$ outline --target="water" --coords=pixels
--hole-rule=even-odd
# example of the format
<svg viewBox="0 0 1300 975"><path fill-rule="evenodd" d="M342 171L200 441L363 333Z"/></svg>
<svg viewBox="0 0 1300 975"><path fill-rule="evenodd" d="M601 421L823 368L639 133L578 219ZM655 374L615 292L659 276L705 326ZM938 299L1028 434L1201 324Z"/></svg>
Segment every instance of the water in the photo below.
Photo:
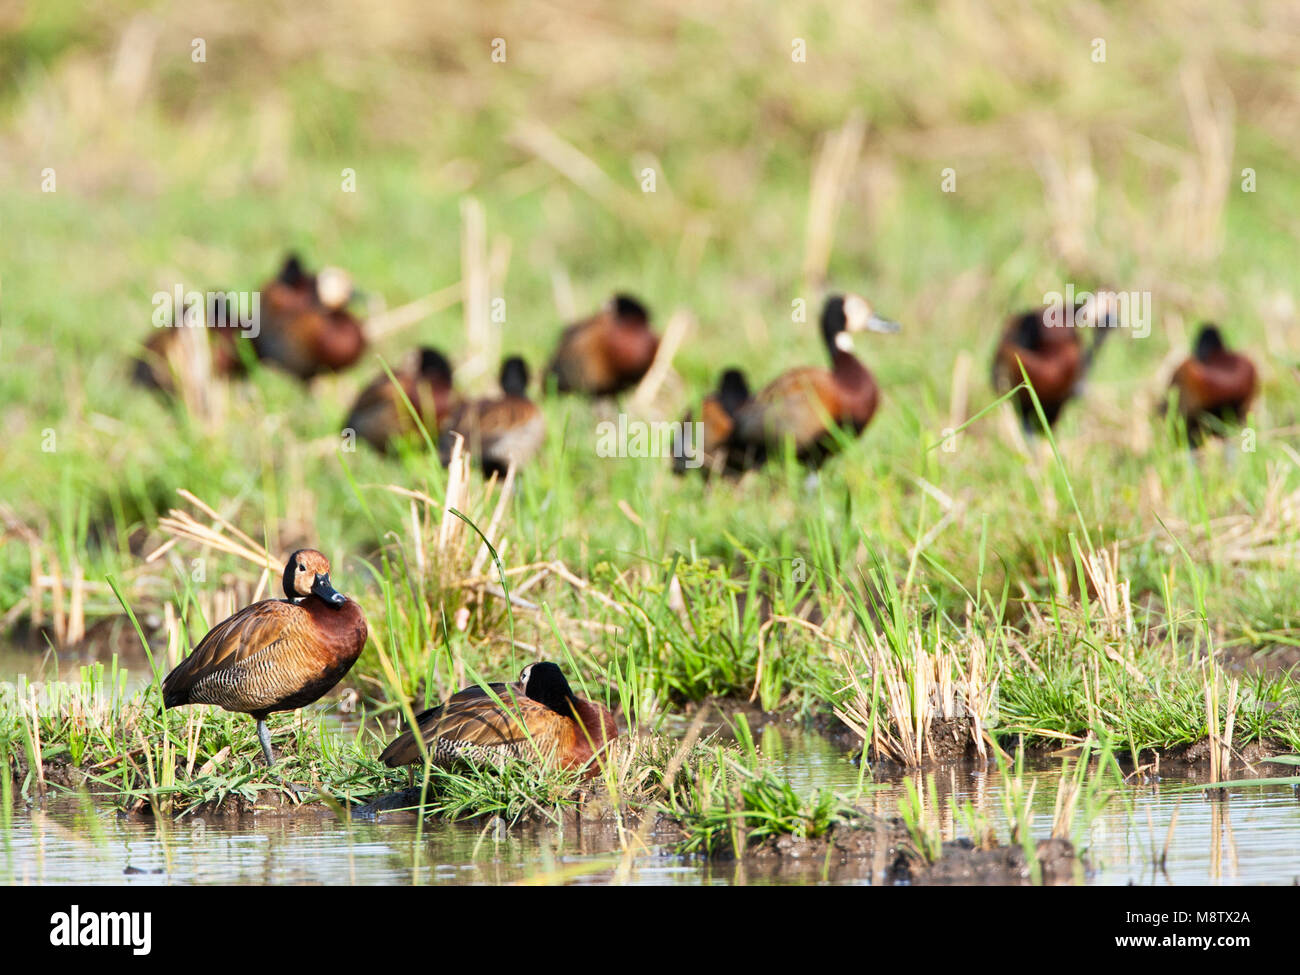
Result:
<svg viewBox="0 0 1300 975"><path fill-rule="evenodd" d="M548 882L608 883L624 863L616 835L564 835L552 828L517 828L499 842L476 827L430 822L419 836L413 821L342 824L326 813L260 815L234 822L187 819L177 822L125 816L110 808L74 799L58 799L44 809L18 810L0 856L0 877L18 884L391 884ZM1210 800L1201 793L1176 791L1179 782L1169 780L1130 787L1113 799L1085 829L1081 813L1076 841L1086 842L1091 884L1290 884L1300 880L1300 800L1292 786L1234 788L1226 800ZM636 884L693 884L739 882L818 882L824 878L819 865L781 874L772 866L713 864L654 847L628 861L625 881ZM827 786L851 791L860 771L840 751L818 736L769 729L760 741L799 790ZM965 766L933 772L944 838L965 834L953 807L967 801L984 810L1003 837L1000 777ZM1027 774L1037 784L1035 836L1049 834L1059 768L1047 763ZM870 789L863 803L883 815L894 815L901 789L896 781ZM1162 851L1174 811L1178 816L1163 870L1152 864L1152 850ZM867 882L867 874L830 879Z"/></svg>
<svg viewBox="0 0 1300 975"><path fill-rule="evenodd" d="M10 828L0 828L0 881L19 884L490 884L532 882L667 884L869 882L873 877L863 864L828 876L822 865L718 864L673 854L664 842L625 859L614 829L564 833L555 828L515 828L501 841L473 826L430 822L420 831L410 817L344 825L323 809L302 810L291 816L269 813L233 821L186 818L178 821L129 816L78 797L51 798L43 808L16 803ZM1090 821L1081 808L1073 840L1084 849L1091 869L1084 879L1089 884L1292 884L1300 881L1300 795L1292 786L1234 787L1225 800L1179 789L1187 782L1167 776L1159 782L1126 784ZM852 795L862 772L840 748L820 736L769 724L759 736L760 751L800 793L827 787ZM984 813L1004 842L1003 781L996 772L962 764L932 771L938 823L945 839L968 835L957 810L967 802ZM1050 835L1060 762L1040 758L1026 774L1035 787L1033 835ZM858 802L881 816L896 815L902 780L871 783ZM34 669L30 655L23 669L32 680L54 675ZM1163 868L1154 864L1170 836ZM1271 765L1268 774L1281 776L1293 770ZM1 673L16 673L0 660Z"/></svg>

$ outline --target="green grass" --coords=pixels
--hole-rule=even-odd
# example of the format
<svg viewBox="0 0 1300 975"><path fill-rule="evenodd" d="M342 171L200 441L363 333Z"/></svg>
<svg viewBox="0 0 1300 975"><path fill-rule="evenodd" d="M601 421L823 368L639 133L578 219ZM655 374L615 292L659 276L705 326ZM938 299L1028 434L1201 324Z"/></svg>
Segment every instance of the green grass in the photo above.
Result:
<svg viewBox="0 0 1300 975"><path fill-rule="evenodd" d="M1300 193L1292 146L1260 119L1288 117L1291 72L1251 42L1281 6L1260 2L1243 28L1221 5L1192 1L1164 22L1143 11L1087 5L939 17L929 8L752 13L630 11L536 28L523 7L503 2L400 32L327 9L291 56L253 13L200 23L167 7L145 86L133 96L109 82L121 27L139 7L122 2L88 20L61 2L34 7L0 49L0 220L4 292L0 394L7 426L0 472L0 616L17 628L70 610L70 582L80 569L87 623L122 613L109 578L141 619L171 609L177 626L149 634L160 673L202 637L222 607L251 598L257 575L245 561L183 541L153 564L141 557L167 538L158 521L188 488L280 557L305 541L331 556L336 586L362 602L373 639L347 680L367 718L408 716L475 679L512 679L529 659L551 658L638 729L652 731L685 703L728 696L804 717L850 706L857 675L862 728L901 736L907 726L857 647L874 633L912 699L941 677L993 741L1108 742L1125 758L1206 738L1205 684L1230 679L1208 656L1300 646L1295 607L1300 391L1291 372L1297 275L1292 224ZM461 203L470 195L484 206L490 249L511 258L490 289L507 303L502 345L540 368L564 321L567 289L579 314L620 288L644 296L661 328L679 307L698 319L653 418L676 418L733 362L760 384L790 365L825 359L815 327L791 321L796 299L816 321L820 268L805 276L812 177L822 140L860 111L870 126L847 176L825 278L835 287L863 290L904 332L858 343L883 390L875 422L808 487L801 471L780 463L737 484L672 476L664 460L596 457L596 427L610 409L570 399L546 399L547 447L522 477L493 538L498 559L476 560L497 505L474 480L449 545L438 542L449 478L429 453L343 452L337 428L358 388L423 341L462 361L470 349L459 304L379 343L363 367L311 387L259 368L207 419L129 385L128 359L149 333L150 295L173 286L256 289L292 247L312 265L340 264L390 309L461 280ZM113 730L66 716L82 705L63 698L36 719L45 756L88 768L120 795L175 807L280 788L257 764L250 719L211 712L201 720L194 768L229 746L226 766L200 777L180 750L191 714L165 713L151 694L102 701ZM1115 337L1102 352L1085 401L1069 406L1053 437L1022 452L986 381L987 363L1005 315L1071 283L1150 290L1155 313L1149 338ZM1263 393L1251 421L1255 449L1187 451L1178 431L1154 415L1168 370L1206 318L1259 363ZM322 729L317 711L272 722L295 747L284 771L340 798L362 798L391 783L373 764L373 740ZM717 790L741 804L709 834L826 827L835 810L716 759ZM1242 675L1233 738L1300 747L1300 700L1291 674ZM442 811L519 810L555 782L449 781ZM523 122L545 127L586 155L604 178L580 186L533 150ZM29 770L33 737L14 687L0 713L0 746ZM1190 60L1187 24L1199 25L1213 58ZM32 558L64 588L31 588ZM486 587L518 588L540 573L512 607ZM1104 66L1087 59L1091 37L1110 40ZM505 66L486 56L495 35L510 43ZM188 59L193 36L208 38L208 63ZM268 15L274 28L300 34L291 12ZM789 60L793 37L808 40L809 62ZM1259 173L1258 193L1239 191L1243 167ZM357 170L358 193L340 192L342 168ZM39 191L43 168L56 169L58 192ZM639 190L646 165L659 173L656 193ZM943 168L956 168L957 193L941 192ZM1227 187L1220 207L1198 174ZM861 36L884 38L863 61Z"/></svg>
<svg viewBox="0 0 1300 975"><path fill-rule="evenodd" d="M799 838L817 838L825 835L837 823L852 823L862 818L849 799L825 788L810 796L801 795L761 760L746 719L740 713L734 723L738 749L730 750L718 746L711 756L701 756L683 788L671 790L664 809L681 824L684 833L678 851L717 857L737 856L769 837L789 835Z"/></svg>

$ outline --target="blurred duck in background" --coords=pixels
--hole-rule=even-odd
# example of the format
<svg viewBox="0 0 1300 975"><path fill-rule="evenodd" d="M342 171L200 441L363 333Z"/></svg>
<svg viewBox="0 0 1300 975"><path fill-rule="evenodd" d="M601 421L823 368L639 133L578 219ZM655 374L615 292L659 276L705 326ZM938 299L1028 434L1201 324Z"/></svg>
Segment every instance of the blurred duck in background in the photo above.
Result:
<svg viewBox="0 0 1300 975"><path fill-rule="evenodd" d="M461 403L453 387L452 366L440 351L427 346L419 348L412 362L391 376L383 372L363 389L354 402L344 425L345 430L351 430L380 452L387 452L396 440L411 437L418 432L412 409L432 441L436 443L440 428Z"/></svg>
<svg viewBox="0 0 1300 975"><path fill-rule="evenodd" d="M1170 392L1175 407L1185 423L1189 442L1192 447L1198 447L1209 434L1225 436L1230 425L1244 421L1248 414L1257 391L1257 372L1250 359L1227 348L1218 327L1212 324L1204 324L1198 334L1193 354L1180 365L1172 377Z"/></svg>
<svg viewBox="0 0 1300 975"><path fill-rule="evenodd" d="M171 396L177 395L177 380L197 382L204 375L210 378L230 378L245 374L244 362L240 355L238 342L245 334L229 292L215 292L201 300L186 303L179 323L173 314L167 316L168 321L155 323L155 330L133 362L132 378L135 383ZM206 342L207 363L200 365L196 360L206 351L196 343Z"/></svg>
<svg viewBox="0 0 1300 975"><path fill-rule="evenodd" d="M683 419L682 450L674 452L673 467L675 473L681 474L694 467L699 469L706 475L726 473L735 475L747 468L745 450L733 448L732 438L738 412L752 397L744 372L734 367L722 372L717 388L701 401L698 433L693 424L697 422L689 412Z"/></svg>
<svg viewBox="0 0 1300 975"><path fill-rule="evenodd" d="M527 396L529 373L525 361L516 355L503 361L500 373L501 395L466 402L453 412L444 427L439 444L440 456L444 465L449 462L457 434L465 440L465 447L479 462L486 477L497 475L503 478L511 463L520 469L538 452L545 436L545 422L541 411Z"/></svg>
<svg viewBox="0 0 1300 975"><path fill-rule="evenodd" d="M640 301L625 294L617 294L594 316L565 328L546 371L546 382L554 382L557 391L563 393L579 393L594 397L611 396L633 387L643 378L653 362L658 349L659 338L650 328L650 313Z"/></svg>
<svg viewBox="0 0 1300 975"><path fill-rule="evenodd" d="M1103 343L1113 330L1116 320L1113 303L1099 299L1093 305L1077 304L1070 323L1055 321L1057 315L1064 319L1063 310L1050 305L1015 315L1008 320L994 354L991 383L998 395L1005 395L1028 379L1038 397L1048 426L1053 428L1067 402L1082 393L1083 384ZM1015 395L1014 402L1024 430L1028 435L1037 432L1040 426L1029 389L1023 387ZM1095 316L1095 334L1086 349L1080 332L1092 324Z"/></svg>
<svg viewBox="0 0 1300 975"><path fill-rule="evenodd" d="M313 275L306 272L297 255L289 255L275 278L264 286L261 292L261 317L254 345L259 358L307 381L322 373L339 371L356 364L366 347L366 341L360 320L348 310L348 304L356 296L350 276L343 269L328 267Z"/></svg>
<svg viewBox="0 0 1300 975"><path fill-rule="evenodd" d="M879 400L879 390L873 375L854 353L852 335L865 330L886 334L898 332L901 326L877 315L863 296L853 294L828 296L821 317L822 334L831 362L831 369L813 366L794 368L780 375L737 409L730 450L741 450L744 465L762 464L772 453L779 455L786 441L791 443L798 461L814 468L840 449L845 437L858 437L874 416Z"/></svg>

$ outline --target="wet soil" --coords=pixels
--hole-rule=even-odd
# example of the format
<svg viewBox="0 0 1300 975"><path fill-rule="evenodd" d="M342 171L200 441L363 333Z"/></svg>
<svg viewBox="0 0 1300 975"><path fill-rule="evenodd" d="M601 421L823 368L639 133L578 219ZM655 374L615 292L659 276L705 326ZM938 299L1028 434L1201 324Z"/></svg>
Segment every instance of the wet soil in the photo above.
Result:
<svg viewBox="0 0 1300 975"><path fill-rule="evenodd" d="M791 869L800 864L818 863L829 880L865 879L887 884L926 885L959 884L1005 885L1033 884L1033 868L1023 847L1004 845L983 849L966 840L943 842L939 858L930 863L915 847L901 818L850 825L836 825L823 838L807 839L787 835L766 840L747 855L759 861L775 861L781 869ZM1066 884L1082 879L1087 870L1086 861L1076 857L1072 843L1061 838L1037 842L1036 856L1044 884Z"/></svg>

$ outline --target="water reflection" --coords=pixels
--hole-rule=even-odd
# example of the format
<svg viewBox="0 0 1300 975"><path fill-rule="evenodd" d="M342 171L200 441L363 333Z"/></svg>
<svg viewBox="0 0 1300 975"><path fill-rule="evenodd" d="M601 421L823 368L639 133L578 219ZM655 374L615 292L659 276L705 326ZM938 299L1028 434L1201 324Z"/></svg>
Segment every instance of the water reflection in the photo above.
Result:
<svg viewBox="0 0 1300 975"><path fill-rule="evenodd" d="M558 829L515 829L498 841L492 831L468 825L428 823L421 831L413 821L340 823L327 813L307 820L263 815L233 823L187 819L177 822L131 817L75 797L52 800L45 810L17 808L0 850L0 881L22 884L464 884L541 883L726 884L879 882L885 865L862 864L851 871L833 871L820 862L780 868L756 863L712 863L680 856L653 844L629 857L620 851L617 835L566 834ZM1291 786L1235 787L1223 798L1178 789L1183 783L1169 779L1129 784L1089 820L1082 808L1074 823L1074 840L1084 845L1093 870L1086 880L1098 884L1290 884L1300 878L1300 802ZM953 765L913 778L926 802L926 816L947 839L970 835L971 816L983 817L1001 840L1007 839L1004 780L994 771ZM762 752L799 792L826 787L855 793L862 772L843 751L821 737L770 726L760 736ZM1026 770L1026 784L1033 787L1032 826L1036 838L1051 834L1060 762L1045 761ZM896 816L901 782L872 783L869 777L858 803L881 816Z"/></svg>

